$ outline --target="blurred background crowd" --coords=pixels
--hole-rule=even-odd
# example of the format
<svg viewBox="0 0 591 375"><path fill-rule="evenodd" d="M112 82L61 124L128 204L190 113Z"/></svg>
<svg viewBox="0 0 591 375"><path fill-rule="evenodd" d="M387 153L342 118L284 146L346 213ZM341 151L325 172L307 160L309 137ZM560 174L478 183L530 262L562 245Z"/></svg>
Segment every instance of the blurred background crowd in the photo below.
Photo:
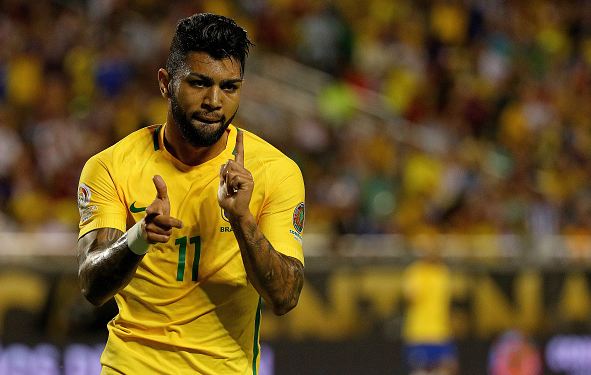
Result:
<svg viewBox="0 0 591 375"><path fill-rule="evenodd" d="M72 262L66 266L26 251L28 247L55 247L70 260L79 218L76 202L78 177L86 160L138 128L165 121L167 104L158 91L157 70L164 65L177 20L201 10L230 16L246 28L256 45L247 61L244 89L236 125L254 131L294 159L302 169L306 185L306 255L332 246L345 256L334 258L308 256L306 285L298 308L280 323L269 314L263 320L263 332L277 352L278 373L300 373L304 363L322 373L324 368L348 368L338 373L371 373L366 364L376 362L375 373L386 373L380 366L398 362L400 338L409 342L435 328L442 338L481 339L459 343L463 374L483 373L487 364L532 362L538 369L514 373L539 374L541 351L520 362L512 356L525 357L532 345L513 330L496 345L483 340L517 327L546 343L545 363L557 373L569 367L589 371L589 354L573 361L572 353L590 353L591 338L549 337L553 334L591 332L591 275L580 258L591 260L591 1L582 0L182 0L0 0L0 253L41 260L33 273L11 275L12 265L0 270L0 341L31 342L42 333L58 342L73 332L102 332L112 310L95 320L84 312ZM473 267L447 269L439 260L454 263L448 249L466 248L482 260L489 255L525 255L530 258L511 257ZM310 344L305 338L344 340L341 346ZM14 355L0 345L0 374ZM402 310L409 307L411 326L400 330ZM546 260L539 273L529 271L531 258ZM427 255L402 273L408 255ZM565 254L576 257L577 263L553 262ZM358 359L366 352L389 363ZM29 359L18 363L36 363L36 348ZM347 367L359 362L358 372ZM96 354L87 361L96 365Z"/></svg>
<svg viewBox="0 0 591 375"><path fill-rule="evenodd" d="M75 196L79 173L87 158L138 128L165 120L166 104L159 94L155 72L164 65L176 20L200 10L232 16L247 29L256 45L251 59L267 54L280 55L328 77L317 94L315 110L279 115L274 108L261 108L260 119L238 119L239 126L255 130L264 121L272 131L260 134L298 162L307 185L307 232L334 233L390 233L408 235L426 232L477 234L589 234L591 227L591 3L583 0L565 1L438 0L432 1L390 0L344 1L284 0L223 1L91 0L31 1L3 0L0 5L0 221L3 231L76 231L78 219ZM365 123L358 113L377 106L386 115Z"/></svg>

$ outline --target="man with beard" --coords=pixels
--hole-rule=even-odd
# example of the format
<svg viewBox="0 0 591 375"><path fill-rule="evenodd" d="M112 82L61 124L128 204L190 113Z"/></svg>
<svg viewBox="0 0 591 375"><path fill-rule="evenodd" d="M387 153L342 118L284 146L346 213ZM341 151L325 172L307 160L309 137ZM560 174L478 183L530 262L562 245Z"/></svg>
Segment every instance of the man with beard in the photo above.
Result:
<svg viewBox="0 0 591 375"><path fill-rule="evenodd" d="M101 359L102 374L196 373L201 374L256 374L259 360L259 330L262 299L278 315L285 314L297 304L303 281L302 233L304 222L304 186L300 171L294 162L260 138L231 124L238 108L246 58L251 43L244 30L231 19L213 14L197 14L180 21L173 38L166 66L158 71L159 88L169 104L166 123L140 129L88 160L81 174L78 192L78 203L81 217L78 247L79 277L83 294L92 304L101 305L114 296L120 312L108 325L109 337Z"/></svg>

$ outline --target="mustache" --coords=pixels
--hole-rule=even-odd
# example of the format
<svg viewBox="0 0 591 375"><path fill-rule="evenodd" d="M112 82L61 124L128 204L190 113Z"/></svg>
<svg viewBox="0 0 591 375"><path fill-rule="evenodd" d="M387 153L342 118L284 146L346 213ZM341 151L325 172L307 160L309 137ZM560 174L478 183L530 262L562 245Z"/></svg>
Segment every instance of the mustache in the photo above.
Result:
<svg viewBox="0 0 591 375"><path fill-rule="evenodd" d="M220 122L225 123L225 116L222 114L217 114L209 112L197 112L192 114L191 118L195 120L201 121L204 120L207 122Z"/></svg>

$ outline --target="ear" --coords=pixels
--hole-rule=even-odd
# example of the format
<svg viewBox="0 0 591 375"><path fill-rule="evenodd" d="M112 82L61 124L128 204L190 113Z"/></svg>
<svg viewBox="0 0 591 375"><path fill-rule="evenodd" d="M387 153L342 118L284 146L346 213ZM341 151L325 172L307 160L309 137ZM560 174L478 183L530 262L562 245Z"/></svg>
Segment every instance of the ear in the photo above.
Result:
<svg viewBox="0 0 591 375"><path fill-rule="evenodd" d="M158 71L158 79L160 91L163 98L167 99L170 97L171 93L170 91L172 86L169 78L170 78L168 73L164 68L160 68Z"/></svg>

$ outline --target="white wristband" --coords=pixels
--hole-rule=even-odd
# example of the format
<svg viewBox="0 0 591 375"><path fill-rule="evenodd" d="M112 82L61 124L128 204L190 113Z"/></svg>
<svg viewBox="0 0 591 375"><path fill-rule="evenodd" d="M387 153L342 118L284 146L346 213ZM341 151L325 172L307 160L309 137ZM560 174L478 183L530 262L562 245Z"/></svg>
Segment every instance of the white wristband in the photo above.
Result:
<svg viewBox="0 0 591 375"><path fill-rule="evenodd" d="M139 221L127 231L127 244L129 249L134 253L138 255L142 255L146 254L148 250L149 244L146 239L142 235L142 226L143 222L143 219Z"/></svg>

